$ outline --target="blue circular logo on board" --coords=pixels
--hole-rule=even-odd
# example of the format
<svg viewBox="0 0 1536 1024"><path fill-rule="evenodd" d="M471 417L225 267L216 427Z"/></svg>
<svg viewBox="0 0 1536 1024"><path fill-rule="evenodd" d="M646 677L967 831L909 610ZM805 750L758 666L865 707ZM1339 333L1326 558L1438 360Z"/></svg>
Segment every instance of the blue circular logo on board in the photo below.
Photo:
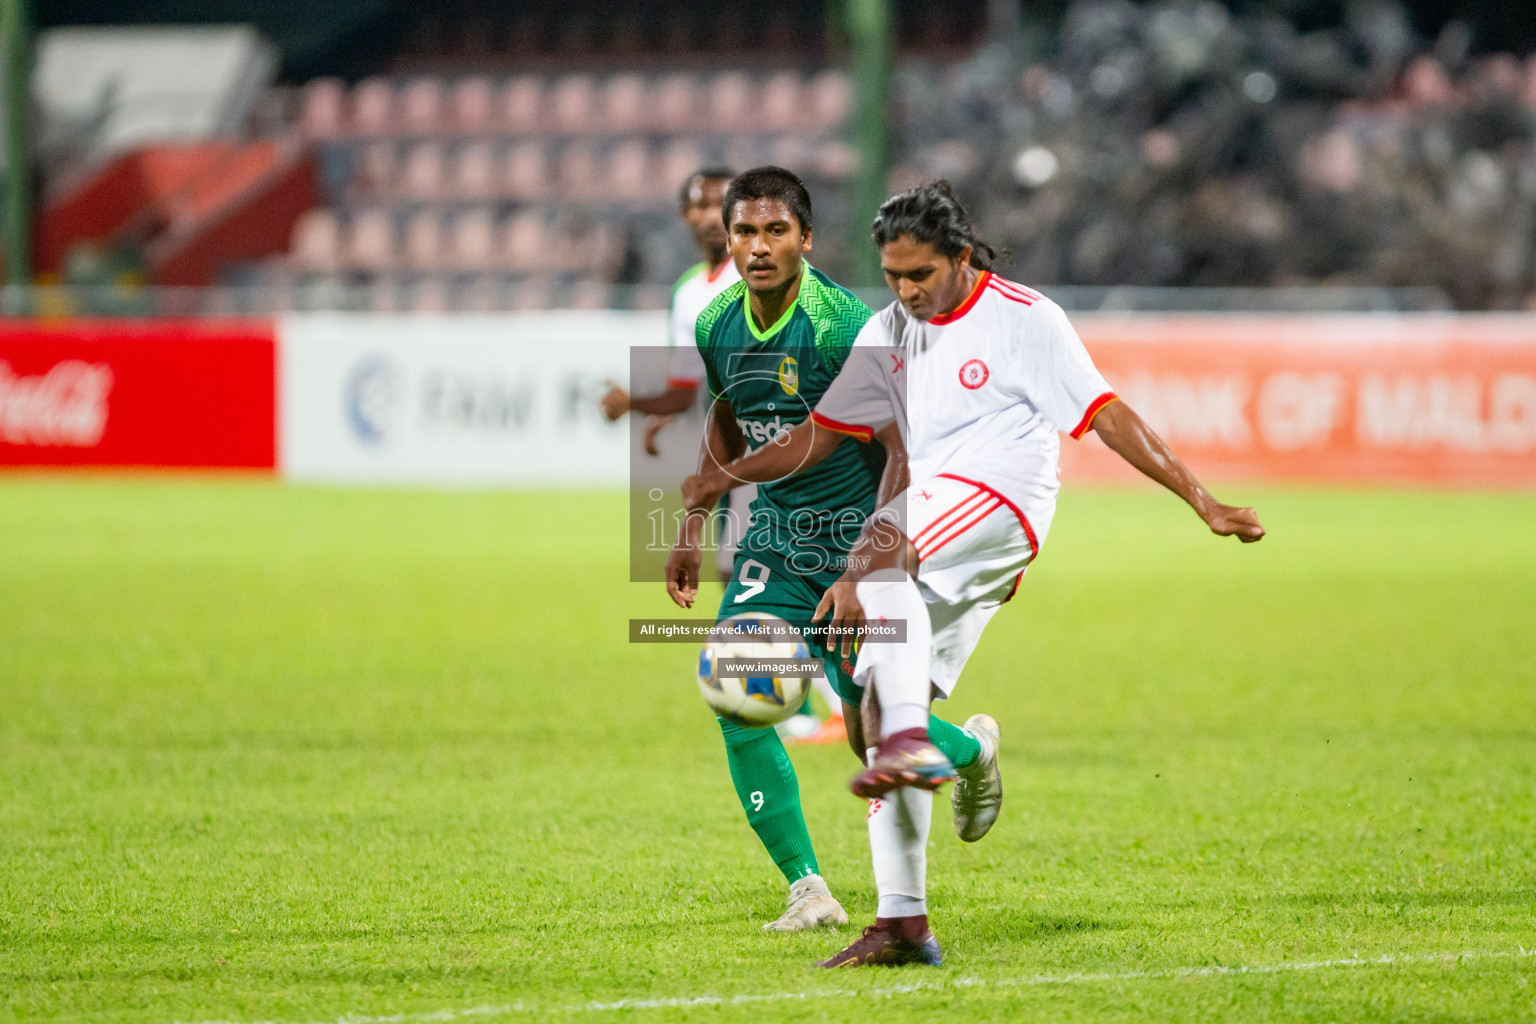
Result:
<svg viewBox="0 0 1536 1024"><path fill-rule="evenodd" d="M377 445L384 441L396 422L403 390L400 372L393 362L382 356L373 355L365 357L356 364L347 379L344 394L344 403L347 420L355 436L364 444Z"/></svg>

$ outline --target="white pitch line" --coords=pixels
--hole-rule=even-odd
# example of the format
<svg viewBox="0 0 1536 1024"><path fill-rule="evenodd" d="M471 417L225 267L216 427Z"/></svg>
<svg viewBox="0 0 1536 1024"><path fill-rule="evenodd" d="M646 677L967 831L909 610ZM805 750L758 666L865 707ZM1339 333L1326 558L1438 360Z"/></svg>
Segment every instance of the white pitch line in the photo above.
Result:
<svg viewBox="0 0 1536 1024"><path fill-rule="evenodd" d="M721 996L710 994L669 998L635 999L544 1007L516 1003L378 1016L350 1015L317 1024L430 1024L474 1018L514 1016L521 1014L573 1014L636 1010L876 997L890 998L914 993L981 988L1019 988L1126 981L1275 974L1331 969L1446 963L1455 965L1468 960L1514 959L1536 956L1536 951L1521 947L1516 951L1469 951L1454 953L1388 955L1371 958L1354 957L1245 966L1204 965L1155 970L1091 973L1041 974L999 979L962 977L879 987L868 990L827 988L793 992ZM195 1024L287 1024L279 1021L242 1022L224 1021L200 1021Z"/></svg>

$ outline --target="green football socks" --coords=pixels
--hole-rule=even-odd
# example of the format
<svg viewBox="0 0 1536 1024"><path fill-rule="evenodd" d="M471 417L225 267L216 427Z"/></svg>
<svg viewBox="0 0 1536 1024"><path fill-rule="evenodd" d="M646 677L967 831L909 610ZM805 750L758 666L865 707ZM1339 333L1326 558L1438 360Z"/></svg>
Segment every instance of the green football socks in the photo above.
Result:
<svg viewBox="0 0 1536 1024"><path fill-rule="evenodd" d="M721 719L720 726L724 737L730 771L740 802L751 826L776 864L790 883L810 874L820 874L801 808L796 773L781 740L773 728L745 728Z"/></svg>
<svg viewBox="0 0 1536 1024"><path fill-rule="evenodd" d="M970 766L980 755L980 743L974 736L960 727L931 715L928 731L930 741L946 756L956 769Z"/></svg>

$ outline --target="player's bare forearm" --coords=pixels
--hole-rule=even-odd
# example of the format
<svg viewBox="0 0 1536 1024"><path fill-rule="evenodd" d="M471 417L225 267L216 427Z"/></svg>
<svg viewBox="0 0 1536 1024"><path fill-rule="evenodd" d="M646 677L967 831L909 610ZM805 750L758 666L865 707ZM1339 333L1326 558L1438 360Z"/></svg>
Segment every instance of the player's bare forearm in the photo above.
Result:
<svg viewBox="0 0 1536 1024"><path fill-rule="evenodd" d="M673 415L684 412L693 406L697 395L697 388L672 386L660 394L646 397L629 397L628 406L631 411L647 415Z"/></svg>
<svg viewBox="0 0 1536 1024"><path fill-rule="evenodd" d="M841 435L819 428L808 420L777 434L772 440L754 451L714 465L703 463L697 475L684 482L685 504L690 508L710 507L726 491L743 484L775 482L810 468L825 459L841 440Z"/></svg>
<svg viewBox="0 0 1536 1024"><path fill-rule="evenodd" d="M893 422L875 434L875 439L886 449L886 462L878 488L875 508L883 508L909 487L910 479L908 455L897 423Z"/></svg>
<svg viewBox="0 0 1536 1024"><path fill-rule="evenodd" d="M1141 417L1123 401L1115 401L1101 409L1093 419L1093 429L1108 447L1145 475L1179 496L1192 507L1215 533L1224 536L1236 536L1244 543L1260 540L1266 534L1253 509L1224 505L1208 493L1183 463Z"/></svg>

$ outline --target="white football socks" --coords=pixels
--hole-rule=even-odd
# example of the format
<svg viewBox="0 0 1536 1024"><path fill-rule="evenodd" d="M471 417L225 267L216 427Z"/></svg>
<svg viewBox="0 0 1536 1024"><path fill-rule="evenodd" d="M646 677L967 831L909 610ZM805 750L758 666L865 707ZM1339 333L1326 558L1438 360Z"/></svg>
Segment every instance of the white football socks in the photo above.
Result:
<svg viewBox="0 0 1536 1024"><path fill-rule="evenodd" d="M867 623L877 625L883 622L905 621L905 640L899 643L877 640L861 645L858 667L860 673L871 668L880 709L881 739L906 730L928 727L930 690L929 669L932 652L932 630L926 605L916 584L909 577L898 581L861 581L855 587Z"/></svg>
<svg viewBox="0 0 1536 1024"><path fill-rule="evenodd" d="M876 915L881 918L926 915L926 851L932 816L933 792L903 786L870 803L867 824L879 901Z"/></svg>

